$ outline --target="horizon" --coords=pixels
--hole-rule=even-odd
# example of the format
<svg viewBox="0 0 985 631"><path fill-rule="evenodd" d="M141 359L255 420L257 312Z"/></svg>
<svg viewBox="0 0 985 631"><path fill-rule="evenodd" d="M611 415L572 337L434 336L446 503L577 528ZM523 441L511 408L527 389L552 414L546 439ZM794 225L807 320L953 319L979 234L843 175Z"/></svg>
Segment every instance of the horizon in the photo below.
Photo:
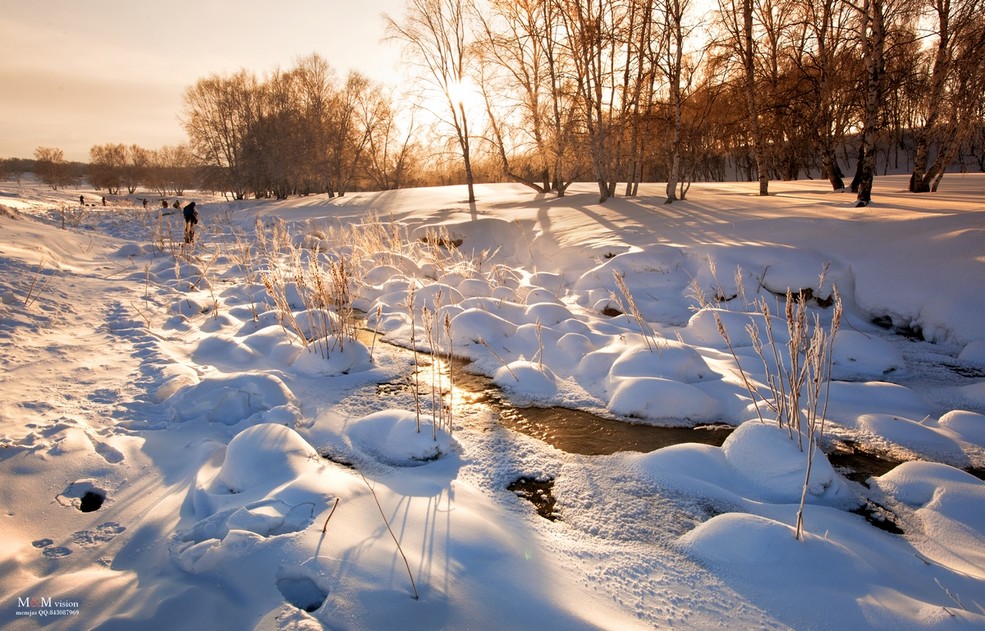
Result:
<svg viewBox="0 0 985 631"><path fill-rule="evenodd" d="M293 0L276 5L253 0L238 3L234 14L227 3L174 0L169 6L169 16L195 15L195 20L177 20L165 35L151 32L160 21L152 5L128 3L121 0L102 0L94 7L58 0L37 4L0 0L0 33L9 48L21 53L0 58L0 107L6 114L0 125L0 158L32 158L37 146L60 147L68 161L88 162L90 146L110 143L135 144L151 149L187 141L179 119L185 90L203 77L245 69L261 74L291 66L296 59L314 52L324 57L341 78L354 70L384 84L399 73L399 45L384 41L383 14L402 15L405 0L380 0L370 3L345 3Z"/></svg>

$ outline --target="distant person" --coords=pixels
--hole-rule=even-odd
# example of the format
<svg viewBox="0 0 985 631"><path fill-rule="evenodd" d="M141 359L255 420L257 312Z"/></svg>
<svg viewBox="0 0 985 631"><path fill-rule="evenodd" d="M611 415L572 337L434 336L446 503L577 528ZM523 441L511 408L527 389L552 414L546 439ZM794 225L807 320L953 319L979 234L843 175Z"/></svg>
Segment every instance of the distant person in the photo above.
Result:
<svg viewBox="0 0 985 631"><path fill-rule="evenodd" d="M141 199L143 208L145 208L146 209L148 204L148 200L145 198L143 198Z"/></svg>
<svg viewBox="0 0 985 631"><path fill-rule="evenodd" d="M102 206L106 207L106 200L105 196L102 196L101 200L102 204Z"/></svg>
<svg viewBox="0 0 985 631"><path fill-rule="evenodd" d="M80 194L79 198L80 202L80 205L85 206L84 196Z"/></svg>
<svg viewBox="0 0 985 631"><path fill-rule="evenodd" d="M180 204L180 200L176 199L173 204L173 208L175 209L179 209L181 207Z"/></svg>
<svg viewBox="0 0 985 631"><path fill-rule="evenodd" d="M170 206L169 205L166 199L162 199L161 201L163 210L164 209L166 209Z"/></svg>
<svg viewBox="0 0 985 631"><path fill-rule="evenodd" d="M183 214L185 224L184 231L184 243L191 244L194 239L195 227L198 222L198 215L195 202L193 201L184 207Z"/></svg>

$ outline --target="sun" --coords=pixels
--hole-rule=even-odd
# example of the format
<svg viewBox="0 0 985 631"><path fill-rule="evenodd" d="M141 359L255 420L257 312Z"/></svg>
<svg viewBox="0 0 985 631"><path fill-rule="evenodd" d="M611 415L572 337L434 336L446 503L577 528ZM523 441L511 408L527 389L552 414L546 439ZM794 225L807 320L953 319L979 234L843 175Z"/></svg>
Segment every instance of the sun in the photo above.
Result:
<svg viewBox="0 0 985 631"><path fill-rule="evenodd" d="M447 96L449 100L457 106L462 105L468 111L483 107L483 102L481 92L478 86L471 79L467 77L460 81L453 81L448 84L447 91Z"/></svg>

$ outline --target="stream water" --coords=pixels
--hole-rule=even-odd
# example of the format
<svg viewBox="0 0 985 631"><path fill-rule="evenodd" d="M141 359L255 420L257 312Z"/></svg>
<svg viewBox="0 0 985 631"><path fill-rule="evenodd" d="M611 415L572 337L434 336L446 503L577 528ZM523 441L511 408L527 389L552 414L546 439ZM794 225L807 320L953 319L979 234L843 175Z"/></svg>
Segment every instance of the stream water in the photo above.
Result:
<svg viewBox="0 0 985 631"><path fill-rule="evenodd" d="M585 410L557 407L516 406L487 376L469 372L470 361L458 358L447 359L420 354L421 363L416 380L413 376L398 383L380 384L381 391L420 389L421 398L430 398L435 374L446 380L450 368L454 375L454 394L448 392L447 382L438 387L446 404L452 397L456 405L480 406L490 410L502 426L542 441L564 452L585 455L606 455L624 451L648 452L677 444L694 443L721 446L734 429L731 425L720 423L693 426L658 426L603 417ZM883 475L901 462L867 450L861 444L839 441L823 445L832 464L848 478L863 484L869 477ZM525 484L518 480L518 494L540 496L546 491L537 483Z"/></svg>

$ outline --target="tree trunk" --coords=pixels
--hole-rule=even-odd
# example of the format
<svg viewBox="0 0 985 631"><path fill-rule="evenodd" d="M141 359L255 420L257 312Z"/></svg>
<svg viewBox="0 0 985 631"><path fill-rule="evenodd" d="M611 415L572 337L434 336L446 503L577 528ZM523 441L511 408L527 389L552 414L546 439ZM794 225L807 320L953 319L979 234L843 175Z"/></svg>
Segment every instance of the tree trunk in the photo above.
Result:
<svg viewBox="0 0 985 631"><path fill-rule="evenodd" d="M682 27L681 4L667 6L668 29L670 33L667 37L668 45L673 47L672 56L668 55L669 67L668 77L670 104L672 112L672 133L670 145L670 166L666 188L666 204L672 203L678 199L676 192L680 180L681 168L682 112L681 80L683 56L683 45L684 35Z"/></svg>
<svg viewBox="0 0 985 631"><path fill-rule="evenodd" d="M875 140L880 126L879 111L883 88L885 31L882 0L865 0L862 9L861 29L866 76L866 94L863 120L862 147L865 156L860 162L859 181L857 197L857 206L867 206L871 201L871 194L875 172Z"/></svg>
<svg viewBox="0 0 985 631"><path fill-rule="evenodd" d="M929 159L929 149L927 137L927 127L922 128L915 133L915 146L913 170L909 182L909 191L915 193L920 193L929 192L930 188L926 170Z"/></svg>
<svg viewBox="0 0 985 631"><path fill-rule="evenodd" d="M844 189L845 185L843 179L843 174L837 161L837 158L833 149L829 147L825 147L822 151L821 159L822 163L822 169L824 176L828 179L832 186L833 190L839 190Z"/></svg>
<svg viewBox="0 0 985 631"><path fill-rule="evenodd" d="M756 165L759 184L759 195L768 197L768 190L769 178L763 148L762 134L759 119L759 114L756 93L755 68L755 55L753 33L753 9L752 0L743 0L743 18L742 51L745 80L745 95L753 147L753 152Z"/></svg>

